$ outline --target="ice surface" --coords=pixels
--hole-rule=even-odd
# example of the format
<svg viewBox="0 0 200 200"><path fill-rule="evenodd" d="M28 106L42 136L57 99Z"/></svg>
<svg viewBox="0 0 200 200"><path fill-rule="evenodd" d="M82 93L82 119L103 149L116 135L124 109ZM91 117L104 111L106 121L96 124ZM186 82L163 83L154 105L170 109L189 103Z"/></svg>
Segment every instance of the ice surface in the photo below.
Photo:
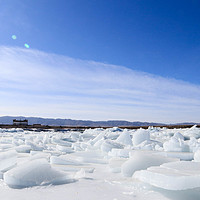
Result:
<svg viewBox="0 0 200 200"><path fill-rule="evenodd" d="M135 151L132 154L131 158L126 161L122 166L121 168L122 174L126 177L131 177L135 171L142 170L142 169L146 169L151 166L158 166L164 163L169 162L177 161L178 159L173 158L169 158L151 153L143 151Z"/></svg>
<svg viewBox="0 0 200 200"><path fill-rule="evenodd" d="M69 183L73 181L75 181L68 176L68 175L57 171L52 168L48 162L44 159L39 159L31 161L30 161L17 167L10 170L4 174L3 178L5 182L9 187L14 188L21 188L33 186L43 185L56 184L60 184Z"/></svg>

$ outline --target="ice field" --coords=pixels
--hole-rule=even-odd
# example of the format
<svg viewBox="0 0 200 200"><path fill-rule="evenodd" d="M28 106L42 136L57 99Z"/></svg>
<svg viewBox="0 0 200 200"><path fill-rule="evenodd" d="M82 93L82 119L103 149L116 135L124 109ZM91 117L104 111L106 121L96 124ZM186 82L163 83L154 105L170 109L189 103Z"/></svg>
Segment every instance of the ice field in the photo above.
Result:
<svg viewBox="0 0 200 200"><path fill-rule="evenodd" d="M133 130L115 128L103 129L88 129L83 132L73 131L59 131L51 130L45 131L14 129L0 129L0 199L7 200L40 200L64 200L68 199L73 200L129 200L133 199L138 200L152 199L157 200L179 200L200 199L200 129L195 126L191 128L183 129L173 129L149 127L147 130L143 129Z"/></svg>

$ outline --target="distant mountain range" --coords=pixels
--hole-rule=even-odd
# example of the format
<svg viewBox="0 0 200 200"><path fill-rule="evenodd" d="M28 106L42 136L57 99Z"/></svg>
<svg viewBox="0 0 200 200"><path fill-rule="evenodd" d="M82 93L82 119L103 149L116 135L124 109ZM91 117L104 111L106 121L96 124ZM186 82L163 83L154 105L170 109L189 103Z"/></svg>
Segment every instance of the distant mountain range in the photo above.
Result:
<svg viewBox="0 0 200 200"><path fill-rule="evenodd" d="M99 121L81 120L63 119L57 118L59 119L47 118L30 117L16 116L18 117L8 116L2 116L4 117L0 117L0 124L11 124L13 123L13 119L27 119L29 124L29 125L38 124L53 126L81 126L96 127L100 127L102 126L107 127L126 126L126 127L131 126L157 126L166 125L164 124L158 123L140 122L138 121L134 122L115 120L103 121Z"/></svg>

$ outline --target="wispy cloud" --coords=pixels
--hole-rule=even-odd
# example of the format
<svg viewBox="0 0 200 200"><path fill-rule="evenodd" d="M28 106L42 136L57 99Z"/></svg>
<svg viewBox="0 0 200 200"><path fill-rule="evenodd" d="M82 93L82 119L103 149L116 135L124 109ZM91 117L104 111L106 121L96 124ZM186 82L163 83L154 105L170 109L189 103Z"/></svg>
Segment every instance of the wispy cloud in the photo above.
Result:
<svg viewBox="0 0 200 200"><path fill-rule="evenodd" d="M171 122L192 121L198 122L200 116L199 112L200 108L200 86L173 79L165 78L129 69L125 67L101 63L70 58L65 56L45 53L37 50L23 49L15 47L0 47L0 105L1 115L29 115L48 117L60 117L80 119L106 120L109 119L124 119L132 121L138 120L143 121Z"/></svg>

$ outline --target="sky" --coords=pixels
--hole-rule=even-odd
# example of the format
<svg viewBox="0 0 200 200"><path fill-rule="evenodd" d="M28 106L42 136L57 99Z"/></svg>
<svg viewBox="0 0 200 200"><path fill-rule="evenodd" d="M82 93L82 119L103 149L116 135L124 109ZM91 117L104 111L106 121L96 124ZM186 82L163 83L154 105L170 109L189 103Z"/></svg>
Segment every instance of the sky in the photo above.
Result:
<svg viewBox="0 0 200 200"><path fill-rule="evenodd" d="M200 98L200 28L199 24L200 18L199 1L170 0L166 1L160 0L67 0L0 0L0 116L9 115L15 115L98 120L119 120L142 121L172 123L181 122L199 122Z"/></svg>

